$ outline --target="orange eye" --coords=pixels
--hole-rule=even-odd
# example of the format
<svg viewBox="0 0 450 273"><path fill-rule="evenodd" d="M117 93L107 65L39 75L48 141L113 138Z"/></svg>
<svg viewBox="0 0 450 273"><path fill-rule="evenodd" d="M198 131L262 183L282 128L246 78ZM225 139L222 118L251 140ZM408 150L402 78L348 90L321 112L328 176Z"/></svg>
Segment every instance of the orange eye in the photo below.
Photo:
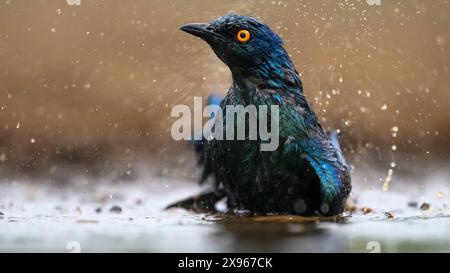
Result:
<svg viewBox="0 0 450 273"><path fill-rule="evenodd" d="M249 41L250 37L250 32L247 30L240 30L237 34L237 39L240 43L244 43L248 41Z"/></svg>

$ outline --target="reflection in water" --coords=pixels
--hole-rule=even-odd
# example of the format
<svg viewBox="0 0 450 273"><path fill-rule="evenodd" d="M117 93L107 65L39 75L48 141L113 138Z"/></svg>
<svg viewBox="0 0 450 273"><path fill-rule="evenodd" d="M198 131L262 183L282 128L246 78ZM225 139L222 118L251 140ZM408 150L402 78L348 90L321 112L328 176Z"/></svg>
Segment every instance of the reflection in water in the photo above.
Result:
<svg viewBox="0 0 450 273"><path fill-rule="evenodd" d="M324 244L325 241L330 239L330 236L325 229L321 228L314 222L301 223L299 222L290 223L283 221L258 221L246 220L234 221L230 219L224 219L215 222L217 226L217 230L213 236L228 241L227 247L227 251L236 252L248 252L252 251L261 252L278 252L286 251L299 252L318 251L317 244L323 245L322 251L341 251L346 248L341 245L334 245Z"/></svg>

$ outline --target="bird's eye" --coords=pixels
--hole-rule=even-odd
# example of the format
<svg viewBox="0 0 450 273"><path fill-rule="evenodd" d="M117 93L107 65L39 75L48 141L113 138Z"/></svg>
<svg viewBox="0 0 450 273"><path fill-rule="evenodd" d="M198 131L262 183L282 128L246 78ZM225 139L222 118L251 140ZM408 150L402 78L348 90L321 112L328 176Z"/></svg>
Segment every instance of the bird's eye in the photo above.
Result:
<svg viewBox="0 0 450 273"><path fill-rule="evenodd" d="M249 41L250 37L250 32L247 30L240 30L237 34L237 39L240 43L244 43L248 41Z"/></svg>

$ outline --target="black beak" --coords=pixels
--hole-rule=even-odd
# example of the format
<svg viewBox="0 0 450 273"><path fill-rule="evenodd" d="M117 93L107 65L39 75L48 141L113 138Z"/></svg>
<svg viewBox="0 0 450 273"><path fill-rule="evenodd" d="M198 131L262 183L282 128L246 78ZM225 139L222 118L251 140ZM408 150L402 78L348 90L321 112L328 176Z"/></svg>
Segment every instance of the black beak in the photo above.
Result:
<svg viewBox="0 0 450 273"><path fill-rule="evenodd" d="M210 24L206 23L192 23L190 24L182 25L181 30L195 36L199 37L204 40L208 42L211 42L218 39L223 40L222 36L216 33L210 28Z"/></svg>

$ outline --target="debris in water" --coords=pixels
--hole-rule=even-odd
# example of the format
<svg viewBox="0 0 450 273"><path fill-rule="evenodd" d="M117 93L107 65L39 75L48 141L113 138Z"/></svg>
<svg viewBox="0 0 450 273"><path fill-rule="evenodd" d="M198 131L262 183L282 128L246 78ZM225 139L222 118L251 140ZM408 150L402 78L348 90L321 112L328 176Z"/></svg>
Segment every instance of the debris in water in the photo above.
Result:
<svg viewBox="0 0 450 273"><path fill-rule="evenodd" d="M424 210L429 210L430 208L430 204L425 202L420 206L420 209L426 211Z"/></svg>
<svg viewBox="0 0 450 273"><path fill-rule="evenodd" d="M119 206L112 206L109 211L113 213L120 213L122 212L122 208Z"/></svg>
<svg viewBox="0 0 450 273"><path fill-rule="evenodd" d="M443 198L444 197L444 193L442 191L438 191L436 194L437 197L439 198Z"/></svg>
<svg viewBox="0 0 450 273"><path fill-rule="evenodd" d="M364 207L361 209L364 214L368 214L372 212L373 210L371 208L367 207Z"/></svg>
<svg viewBox="0 0 450 273"><path fill-rule="evenodd" d="M97 207L95 210L96 213L101 213L102 212L102 208L101 207Z"/></svg>
<svg viewBox="0 0 450 273"><path fill-rule="evenodd" d="M352 212L356 211L358 209L356 205L357 201L355 198L351 198L353 199L347 199L345 206L345 210Z"/></svg>
<svg viewBox="0 0 450 273"><path fill-rule="evenodd" d="M345 208L345 210L350 212L351 213L355 212L357 211L357 207L353 202L349 201L347 201Z"/></svg>
<svg viewBox="0 0 450 273"><path fill-rule="evenodd" d="M100 222L96 220L92 220L80 219L81 220L77 220L76 223L85 224L95 224Z"/></svg>
<svg viewBox="0 0 450 273"><path fill-rule="evenodd" d="M76 208L76 212L79 212L77 213L82 214L81 208L78 206Z"/></svg>
<svg viewBox="0 0 450 273"><path fill-rule="evenodd" d="M0 218L3 218L4 217L4 213L0 211Z"/></svg>
<svg viewBox="0 0 450 273"><path fill-rule="evenodd" d="M392 212L386 212L385 215L388 219L390 219L394 218L394 214L393 216Z"/></svg>

